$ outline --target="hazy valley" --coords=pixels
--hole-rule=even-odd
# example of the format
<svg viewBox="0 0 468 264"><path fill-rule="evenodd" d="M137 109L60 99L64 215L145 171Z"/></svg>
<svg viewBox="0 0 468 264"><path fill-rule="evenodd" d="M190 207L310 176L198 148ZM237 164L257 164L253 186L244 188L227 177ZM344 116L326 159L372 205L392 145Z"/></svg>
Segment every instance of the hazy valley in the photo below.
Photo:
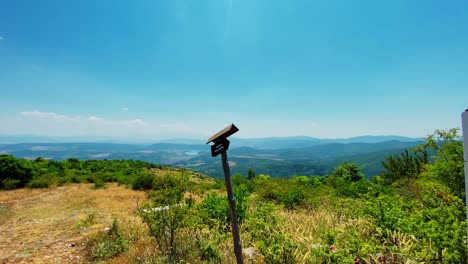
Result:
<svg viewBox="0 0 468 264"><path fill-rule="evenodd" d="M232 174L240 173L245 175L250 167L260 174L265 174L276 177L289 177L295 175L324 175L329 173L342 162L352 162L357 164L368 178L381 173L383 169L381 163L387 155L398 153L407 148L415 146L422 142L422 138L412 138L393 136L364 136L346 139L322 139L307 137L266 138L254 139L246 139L232 138L229 153ZM12 142L29 139L30 143L0 144L0 153L13 155L19 158L34 159L38 157L55 160L63 160L71 158L98 160L111 159L117 160L124 159L132 159L173 166L187 168L215 177L222 177L222 171L219 160L211 157L210 147L198 139L199 144L190 144L198 141L181 139L152 144L128 144L92 142L78 143L54 142L56 141L73 140L69 138L30 137L12 138L3 137L3 143L8 139ZM42 140L42 143L34 143L35 140Z"/></svg>

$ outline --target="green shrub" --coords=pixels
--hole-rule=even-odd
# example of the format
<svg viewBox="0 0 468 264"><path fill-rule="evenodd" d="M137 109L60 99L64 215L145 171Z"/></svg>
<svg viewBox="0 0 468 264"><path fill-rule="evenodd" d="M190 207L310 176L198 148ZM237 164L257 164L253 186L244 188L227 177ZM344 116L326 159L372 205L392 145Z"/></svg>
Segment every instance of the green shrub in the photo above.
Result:
<svg viewBox="0 0 468 264"><path fill-rule="evenodd" d="M240 173L236 173L238 174L233 175L231 179L232 185L234 186L238 186L242 184L245 184L246 182L246 181Z"/></svg>
<svg viewBox="0 0 468 264"><path fill-rule="evenodd" d="M48 188L51 184L51 180L47 178L43 177L35 179L34 179L30 181L27 185L27 187L32 188Z"/></svg>
<svg viewBox="0 0 468 264"><path fill-rule="evenodd" d="M117 182L119 179L117 175L115 174L117 173L106 172L105 173L101 173L99 176L100 179L102 179L102 181L107 182Z"/></svg>
<svg viewBox="0 0 468 264"><path fill-rule="evenodd" d="M233 188L233 193L235 200L235 206L237 217L239 224L243 223L247 217L247 212L249 208L249 200L250 194L246 186L245 185L241 185Z"/></svg>
<svg viewBox="0 0 468 264"><path fill-rule="evenodd" d="M336 184L336 194L342 197L347 197L358 198L366 193L367 193L370 183L368 180L361 180L353 182L350 182L346 180L342 179L337 179Z"/></svg>
<svg viewBox="0 0 468 264"><path fill-rule="evenodd" d="M179 232L182 228L187 227L190 219L193 215L188 212L192 209L181 202L185 199L183 196L187 189L188 176L183 173L178 177L174 175L162 176L155 177L153 186L154 190L149 193L151 201L143 206L139 214L143 221L148 227L151 235L156 239L160 252L172 261L177 263L180 261L182 253L179 238Z"/></svg>
<svg viewBox="0 0 468 264"><path fill-rule="evenodd" d="M68 183L70 179L67 177L60 177L56 178L57 187L58 186L62 186L66 183Z"/></svg>
<svg viewBox="0 0 468 264"><path fill-rule="evenodd" d="M227 198L226 196L221 196L214 193L210 193L203 201L198 204L197 208L204 223L208 225L211 228L217 228L221 232L229 232L231 224L230 221L230 209ZM235 200L235 204L238 223L241 224L244 222L247 217L247 212L249 205L249 194L246 187L243 185L241 185L233 188L233 193Z"/></svg>
<svg viewBox="0 0 468 264"><path fill-rule="evenodd" d="M219 190L225 188L225 182L223 180L215 179L215 182L207 189L217 189Z"/></svg>
<svg viewBox="0 0 468 264"><path fill-rule="evenodd" d="M199 257L203 262L214 263L221 263L221 253L218 244L222 239L216 232L208 232L208 235L198 235L196 238L196 242L195 244L197 248Z"/></svg>
<svg viewBox="0 0 468 264"><path fill-rule="evenodd" d="M199 210L203 223L207 225L211 228L215 228L219 231L227 231L230 224L230 215L229 206L226 197L220 196L215 193L210 193L204 200L197 205L197 209Z"/></svg>
<svg viewBox="0 0 468 264"><path fill-rule="evenodd" d="M95 176L96 175L90 174L89 174L84 177L84 181L88 183L95 183L97 180Z"/></svg>
<svg viewBox="0 0 468 264"><path fill-rule="evenodd" d="M82 181L79 176L73 173L69 176L68 175L69 180L68 181L72 183L81 183Z"/></svg>
<svg viewBox="0 0 468 264"><path fill-rule="evenodd" d="M132 189L137 190L151 190L153 187L154 179L154 175L150 173L145 172L141 172L137 174L132 184Z"/></svg>
<svg viewBox="0 0 468 264"><path fill-rule="evenodd" d="M279 208L273 204L257 201L255 209L245 223L243 229L250 233L253 241L264 257L266 263L295 263L296 261L294 256L294 252L297 247L288 235L279 232L279 226L282 222L282 220L276 213Z"/></svg>
<svg viewBox="0 0 468 264"><path fill-rule="evenodd" d="M92 260L96 261L100 261L111 258L127 250L128 246L127 240L123 238L121 234L120 234L118 221L115 218L111 227L108 231L98 233L96 237L90 241L89 241L87 246L92 259Z"/></svg>
<svg viewBox="0 0 468 264"><path fill-rule="evenodd" d="M299 189L295 189L291 188L282 193L281 192L278 196L278 202L282 203L285 207L287 209L293 209L300 204L304 203L305 196L301 190Z"/></svg>
<svg viewBox="0 0 468 264"><path fill-rule="evenodd" d="M105 182L100 179L97 179L95 182L93 187L92 188L92 189L97 190L97 189L101 189L105 188L106 184Z"/></svg>
<svg viewBox="0 0 468 264"><path fill-rule="evenodd" d="M9 190L15 189L20 187L21 181L16 179L13 179L7 178L1 181L1 185L2 189Z"/></svg>
<svg viewBox="0 0 468 264"><path fill-rule="evenodd" d="M22 159L17 159L10 155L0 155L0 188L7 189L11 189L24 187L27 183L32 177L33 173L33 169L30 161Z"/></svg>

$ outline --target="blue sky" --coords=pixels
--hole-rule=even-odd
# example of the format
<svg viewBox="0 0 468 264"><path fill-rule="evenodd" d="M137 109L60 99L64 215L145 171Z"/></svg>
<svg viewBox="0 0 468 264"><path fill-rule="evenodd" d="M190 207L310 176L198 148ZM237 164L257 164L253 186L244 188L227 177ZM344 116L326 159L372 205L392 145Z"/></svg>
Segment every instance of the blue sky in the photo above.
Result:
<svg viewBox="0 0 468 264"><path fill-rule="evenodd" d="M98 135L155 138L182 137L205 138L232 122L240 128L238 137L296 136L301 135L328 138L395 134L407 136L425 136L437 129L460 127L460 113L468 107L468 2L464 0L455 1L407 0L382 1L238 0L146 0L134 1L108 0L52 1L3 0L0 4L0 134L29 134L63 136Z"/></svg>

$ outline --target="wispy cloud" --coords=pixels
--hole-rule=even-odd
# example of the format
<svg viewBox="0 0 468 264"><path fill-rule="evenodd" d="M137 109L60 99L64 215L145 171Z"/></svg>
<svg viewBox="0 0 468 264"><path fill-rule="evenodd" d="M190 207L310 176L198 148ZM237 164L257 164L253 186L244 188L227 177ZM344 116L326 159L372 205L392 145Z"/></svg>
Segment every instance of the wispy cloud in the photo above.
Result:
<svg viewBox="0 0 468 264"><path fill-rule="evenodd" d="M121 110L126 112L130 110L129 109L128 107L124 107L122 108L121 109Z"/></svg>
<svg viewBox="0 0 468 264"><path fill-rule="evenodd" d="M51 120L64 121L91 122L95 124L99 124L109 126L150 126L150 123L138 118L134 119L124 120L110 120L94 115L89 116L85 118L78 116L74 117L56 113L50 112L44 112L35 110L33 111L28 111L20 112L20 116L21 115L25 117L42 119Z"/></svg>
<svg viewBox="0 0 468 264"><path fill-rule="evenodd" d="M73 117L55 113L51 112L43 112L36 110L32 111L27 111L19 113L23 116L48 119L59 120L76 121L80 119L79 117Z"/></svg>
<svg viewBox="0 0 468 264"><path fill-rule="evenodd" d="M144 126L149 126L150 124L140 119L132 119L134 120L130 120L122 121L123 124L133 125Z"/></svg>
<svg viewBox="0 0 468 264"><path fill-rule="evenodd" d="M4 37L0 36L0 41L5 39L4 38Z"/></svg>
<svg viewBox="0 0 468 264"><path fill-rule="evenodd" d="M89 115L88 120L93 121L104 121L104 118L102 118L95 116L90 116Z"/></svg>

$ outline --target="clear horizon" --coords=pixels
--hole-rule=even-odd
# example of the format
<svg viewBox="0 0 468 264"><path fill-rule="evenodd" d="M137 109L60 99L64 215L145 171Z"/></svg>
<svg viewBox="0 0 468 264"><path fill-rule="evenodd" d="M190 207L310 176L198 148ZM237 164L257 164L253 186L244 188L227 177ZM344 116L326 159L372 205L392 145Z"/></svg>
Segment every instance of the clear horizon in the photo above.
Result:
<svg viewBox="0 0 468 264"><path fill-rule="evenodd" d="M9 144L8 138L15 141L11 144L22 143L79 143L83 142L104 143L113 143L136 144L159 143L192 144L205 144L207 139L208 138L194 137L162 138L146 137L118 136L94 135L68 136L53 136L43 135L21 134L0 134L0 144ZM410 140L417 140L425 138L425 136L417 137L409 137L398 135L362 135L354 137L344 138L322 138L306 136L267 137L238 137L234 135L230 138L241 140L265 140L284 139L305 138L323 140L346 140L360 138L366 138L391 137L402 138ZM35 141L30 139L42 138L47 141Z"/></svg>
<svg viewBox="0 0 468 264"><path fill-rule="evenodd" d="M365 135L397 135L409 137L424 137L439 129L461 127L461 114L468 106L468 1L409 1L399 0L388 2L363 1L358 5L352 2L334 1L323 2L262 0L191 1L185 0L162 2L145 0L136 2L83 0L75 3L51 1L27 2L19 1L0 1L0 135L22 134L73 137L77 136L147 138L206 138L232 122L240 128L235 137L250 138L305 136L321 138L347 138Z"/></svg>

